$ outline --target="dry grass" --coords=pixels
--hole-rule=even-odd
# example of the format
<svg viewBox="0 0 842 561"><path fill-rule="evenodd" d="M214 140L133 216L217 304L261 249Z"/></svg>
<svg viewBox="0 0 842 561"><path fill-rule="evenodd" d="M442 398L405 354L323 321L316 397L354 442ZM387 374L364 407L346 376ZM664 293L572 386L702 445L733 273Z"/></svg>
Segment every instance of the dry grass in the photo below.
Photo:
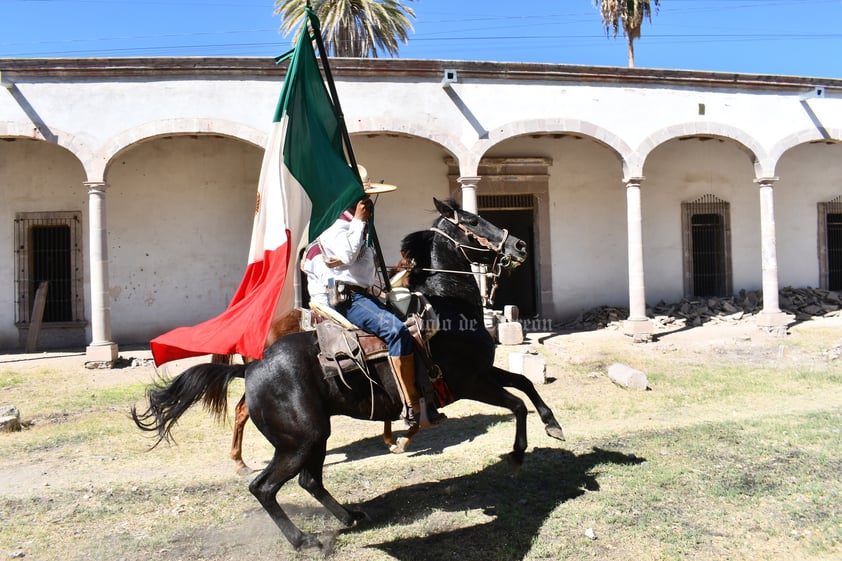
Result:
<svg viewBox="0 0 842 561"><path fill-rule="evenodd" d="M336 417L325 470L326 485L340 501L360 506L371 519L347 530L293 483L283 487L278 500L302 529L318 533L327 547L323 554L293 552L226 460L230 428L217 426L200 408L187 413L174 433L179 445L147 451L149 442L126 416L154 374L146 367L109 371L84 370L80 357L0 357L0 403L14 403L34 425L20 433L0 436L0 558L23 552L28 560L192 560L267 559L406 560L629 559L652 560L832 559L842 555L842 485L838 478L842 454L842 360L833 359L842 334L839 321L824 320L795 327L787 338L776 338L751 330L710 326L661 336L655 344L633 345L622 334L604 332L546 336L537 348L546 357L552 382L539 388L563 425L569 440L561 445L544 434L536 414L529 414L530 449L523 469L517 478L500 456L510 450L515 430L509 414L482 404L460 402L448 407L449 422L419 435L410 454L395 457L384 451L377 424ZM631 392L610 384L604 370L614 361L646 371L652 391ZM245 460L260 466L272 452L251 425L246 430ZM501 347L497 362L505 366L509 349ZM231 388L232 404L242 386Z"/></svg>

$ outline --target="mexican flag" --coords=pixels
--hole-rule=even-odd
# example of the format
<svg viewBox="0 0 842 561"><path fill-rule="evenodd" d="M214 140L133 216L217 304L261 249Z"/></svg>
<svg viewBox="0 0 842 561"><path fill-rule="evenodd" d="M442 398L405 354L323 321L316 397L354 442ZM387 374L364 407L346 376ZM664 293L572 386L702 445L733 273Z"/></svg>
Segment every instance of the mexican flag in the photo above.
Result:
<svg viewBox="0 0 842 561"><path fill-rule="evenodd" d="M343 211L365 195L357 172L350 167L342 147L341 125L320 71L308 33L303 29L296 43L284 82L261 169L248 263L242 282L227 309L218 316L194 326L177 328L151 340L151 351L156 365L183 358L208 354L236 354L261 359L271 324L294 309L294 280L297 270L295 263L299 247L316 237L334 222ZM317 18L308 10L314 34L320 32Z"/></svg>

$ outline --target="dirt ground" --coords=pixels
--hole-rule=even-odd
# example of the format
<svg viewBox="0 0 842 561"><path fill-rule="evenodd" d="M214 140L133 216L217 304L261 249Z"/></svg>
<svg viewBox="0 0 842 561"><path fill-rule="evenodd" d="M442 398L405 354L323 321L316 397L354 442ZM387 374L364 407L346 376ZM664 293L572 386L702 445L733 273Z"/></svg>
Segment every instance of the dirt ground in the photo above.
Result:
<svg viewBox="0 0 842 561"><path fill-rule="evenodd" d="M800 357L785 345L786 338L759 330L752 319L729 323L710 322L698 327L664 329L657 332L651 343L633 344L636 351L644 355L656 356L673 353L689 356L715 355L726 358L759 361L774 358L786 352L789 359L811 363L820 359L813 353ZM50 352L0 355L0 370L12 367L19 372L53 369L68 372L68 383L78 383L80 379L92 391L129 383L148 384L158 376L172 377L193 364L208 361L206 356L169 363L157 371L153 366L150 351L146 348L120 349L119 368L86 368L85 352ZM43 458L37 464L0 466L0 495L25 495L34 487L48 484L54 488L70 488L98 478L107 478L115 482L135 480L144 475L133 471L128 472L117 462L108 461L108 453L74 461L71 469L67 469L66 458ZM512 347L498 346L497 364L506 368L508 353L529 348L542 348L548 357L548 373L552 372L554 362L593 362L595 349L604 354L616 347L629 347L631 339L615 327L592 331L561 333L528 333L524 344ZM839 344L829 352L842 353L842 317L818 319L798 325L795 329L807 330L814 328L839 327ZM177 470L204 469L205 457L197 457L197 466L179 465ZM813 405L818 409L827 405L812 397ZM791 404L795 408L813 408L808 404ZM605 430L613 430L611 421L606 419ZM225 447L216 451L217 456L228 453ZM150 478L158 477L156 473L148 472ZM248 438L261 438L252 432ZM836 396L828 395L830 401Z"/></svg>
<svg viewBox="0 0 842 561"><path fill-rule="evenodd" d="M221 428L212 440L202 441L203 450L190 449L191 427L190 423L181 433L189 443L150 454L121 455L121 451L91 449L83 443L62 453L37 450L20 462L7 456L5 435L0 435L0 498L25 501L39 494L38 489L48 488L54 493L106 486L109 492L128 487L127 493L140 493L146 483L160 482L164 468L169 478L186 488L189 482L200 479L221 494L232 479L233 464L226 459L231 429ZM524 346L498 347L498 365L506 366L509 353L531 347L539 350L547 360L549 376L561 371L568 365L585 364L601 370L600 356L610 356L613 350L633 348L639 357L675 357L677 365L680 361L704 361L708 356L758 363L783 358L811 367L842 355L842 316L804 322L790 328L801 333L829 328L839 333L836 343L818 354L816 350L788 344L787 335L767 333L757 328L752 318L733 323L710 322L698 327L659 330L652 342L635 344L617 328L567 333L530 333ZM156 372L147 348L121 348L119 368L107 369L86 368L84 352L54 352L0 355L0 373L8 369L23 375L52 369L66 374L61 383L77 387L81 384L93 394L128 384L147 385L158 375L173 376L192 364L206 361L207 357L175 362ZM377 424L346 420L330 439L327 466L350 460L339 452L364 439L363 448L381 454ZM564 403L559 383L538 388L549 402L555 402L556 413L569 435L616 434L626 420L607 418L578 427L575 412L558 406ZM243 488L237 500L249 505L245 520L256 525L260 541L251 544L254 536L242 538L241 550L254 553L279 541L277 532ZM777 402L769 407L800 412L820 411L840 406L840 391L836 391ZM460 423L479 434L494 426L492 420L476 429L474 418L488 413L488 408L463 408L460 401L447 409L453 427ZM269 459L268 447L252 426L246 432L245 461L257 466ZM637 429L674 427L680 420L655 417L637 418ZM215 554L173 554L171 542L161 549L163 559L222 559ZM15 545L2 544L0 555L13 554ZM550 441L539 433L535 447L546 447ZM200 540L212 544L216 539L209 530ZM391 460L403 470L412 459ZM482 457L486 452L475 449L462 452ZM505 448L511 439L510 428L504 430ZM35 422L62 422L61 418L39 419ZM530 433L539 431L532 415ZM0 405L5 403L5 394L0 386ZM56 412L56 416L77 414L72 411ZM434 438L455 438L444 432ZM457 460L470 464L470 456ZM355 459L365 465L363 456ZM247 522L234 522L235 528ZM61 386L49 391L64 391ZM143 447L132 441L133 448ZM26 559L40 559L35 554Z"/></svg>

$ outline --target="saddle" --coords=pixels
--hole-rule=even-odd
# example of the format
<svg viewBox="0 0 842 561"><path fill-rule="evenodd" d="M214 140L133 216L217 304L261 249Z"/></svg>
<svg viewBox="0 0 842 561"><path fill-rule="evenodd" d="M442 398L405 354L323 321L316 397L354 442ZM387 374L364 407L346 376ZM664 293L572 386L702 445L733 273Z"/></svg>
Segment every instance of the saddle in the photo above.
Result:
<svg viewBox="0 0 842 561"><path fill-rule="evenodd" d="M310 302L310 329L315 329L319 348L318 358L326 379L338 377L346 387L350 387L344 377L350 373L361 372L373 383L379 383L371 374L376 365L388 359L388 345L381 339L353 325L343 316L331 308ZM432 361L426 343L435 334L437 322L433 319L434 312L424 296L404 289L397 291L399 305L390 304L390 309L403 320L415 342L416 385L420 395L430 403L441 407L454 401L437 366Z"/></svg>

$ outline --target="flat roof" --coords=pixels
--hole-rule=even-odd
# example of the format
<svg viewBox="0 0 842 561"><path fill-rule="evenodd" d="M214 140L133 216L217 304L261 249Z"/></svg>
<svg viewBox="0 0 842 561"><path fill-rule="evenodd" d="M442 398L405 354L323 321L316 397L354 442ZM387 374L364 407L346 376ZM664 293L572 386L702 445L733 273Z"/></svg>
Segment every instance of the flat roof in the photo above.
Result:
<svg viewBox="0 0 842 561"><path fill-rule="evenodd" d="M441 79L445 70L456 70L460 81L464 79L593 83L603 83L750 89L800 89L819 86L842 91L842 79L800 76L751 74L686 70L536 63L384 58L353 58L331 57L329 61L333 75L344 77L407 77ZM116 57L112 58L0 58L0 73L6 78L87 78L160 76L183 77L275 77L284 75L285 64L277 65L272 57Z"/></svg>

